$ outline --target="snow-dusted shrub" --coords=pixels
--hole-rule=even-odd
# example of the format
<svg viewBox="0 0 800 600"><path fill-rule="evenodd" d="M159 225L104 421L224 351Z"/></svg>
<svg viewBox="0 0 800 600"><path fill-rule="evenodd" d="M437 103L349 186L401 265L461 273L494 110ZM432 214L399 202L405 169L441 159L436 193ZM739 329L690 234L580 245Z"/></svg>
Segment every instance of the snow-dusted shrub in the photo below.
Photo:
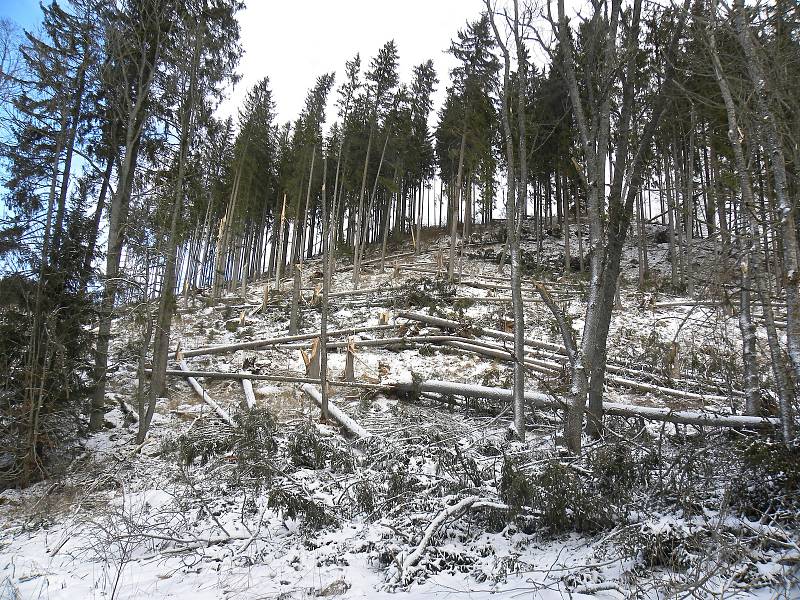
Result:
<svg viewBox="0 0 800 600"><path fill-rule="evenodd" d="M193 428L177 437L175 441L175 449L182 464L190 465L196 461L203 465L207 463L213 456L226 453L233 448L233 427L215 420L211 420L205 423L198 423Z"/></svg>
<svg viewBox="0 0 800 600"><path fill-rule="evenodd" d="M797 516L800 506L800 447L795 446L788 447L780 441L758 438L750 441L742 446L738 453L741 464L741 469L732 484L731 497L734 503L749 517L754 520L760 520L765 513L791 515L795 525L799 522Z"/></svg>
<svg viewBox="0 0 800 600"><path fill-rule="evenodd" d="M354 498L354 508L359 512L368 515L373 514L377 506L376 491L370 483L371 482L365 480L357 483L353 486Z"/></svg>
<svg viewBox="0 0 800 600"><path fill-rule="evenodd" d="M403 502L406 497L414 494L419 488L419 483L416 477L409 474L407 465L396 464L390 471L386 481L386 498L385 505L389 508L393 508Z"/></svg>
<svg viewBox="0 0 800 600"><path fill-rule="evenodd" d="M324 505L307 496L306 492L298 493L279 487L270 490L268 498L268 507L283 514L283 518L301 521L304 527L313 531L321 529L327 526L332 525L337 521Z"/></svg>
<svg viewBox="0 0 800 600"><path fill-rule="evenodd" d="M349 473L353 471L353 458L349 453L339 448L330 440L321 437L311 424L307 424L290 435L287 444L287 454L290 461L295 466L308 468L316 470L328 467L335 471Z"/></svg>
<svg viewBox="0 0 800 600"><path fill-rule="evenodd" d="M275 438L277 430L277 423L273 414L263 407L257 406L251 410L238 413L234 416L238 426L234 431L234 441L233 450L236 457L235 479L238 483L243 479L254 481L259 485L268 484L275 474L275 453L278 447Z"/></svg>
<svg viewBox="0 0 800 600"><path fill-rule="evenodd" d="M397 294L394 306L406 308L429 308L436 314L441 310L441 306L449 303L456 293L456 289L453 284L442 278L423 277L419 279L409 281L404 285L405 289Z"/></svg>
<svg viewBox="0 0 800 600"><path fill-rule="evenodd" d="M513 519L525 510L527 506L531 505L535 493L530 478L524 474L514 460L504 455L501 471L501 476L499 489L502 500L509 506L508 518Z"/></svg>
<svg viewBox="0 0 800 600"><path fill-rule="evenodd" d="M236 426L230 426L215 420L199 423L186 432L177 437L174 442L165 444L163 451L168 452L175 449L182 464L187 465L197 462L202 466L213 458L227 456L233 458L233 468L230 472L232 485L240 485L245 481L258 487L269 483L275 474L277 458L276 451L278 447L275 437L277 426L274 416L264 407L257 407L250 411L235 414Z"/></svg>
<svg viewBox="0 0 800 600"><path fill-rule="evenodd" d="M674 371L673 367L675 363L676 358L675 354L676 350L671 341L664 340L656 329L653 329L647 337L641 336L637 339L633 330L630 330L630 339L633 343L628 346L634 345L641 348L641 353L635 360L640 364L651 365L654 372L667 377L672 377Z"/></svg>
<svg viewBox="0 0 800 600"><path fill-rule="evenodd" d="M650 470L653 466L653 460L652 455L648 454L641 458L634 455L629 444L620 443L608 443L600 446L588 455L589 464L597 491L610 501L623 503L629 500L633 487L638 483L646 482Z"/></svg>
<svg viewBox="0 0 800 600"><path fill-rule="evenodd" d="M444 474L456 484L456 488L460 489L471 486L480 487L482 483L480 474L477 463L474 458L464 455L457 443L452 448L440 445L437 460L437 473Z"/></svg>
<svg viewBox="0 0 800 600"><path fill-rule="evenodd" d="M699 541L697 532L690 531L684 523L669 521L647 521L636 527L626 529L624 533L620 535L619 543L624 553L632 558L640 565L649 569L660 567L669 569L673 571L683 571L689 568L699 548Z"/></svg>
<svg viewBox="0 0 800 600"><path fill-rule="evenodd" d="M534 490L533 503L540 511L541 523L554 532L573 530L580 532L596 532L609 527L614 522L610 504L598 492L588 477L557 460L552 460L534 480Z"/></svg>
<svg viewBox="0 0 800 600"><path fill-rule="evenodd" d="M622 521L629 510L637 484L646 482L650 467L649 458L642 459L633 454L629 446L623 443L607 443L588 455L584 465L565 464L556 458L548 460L540 470L532 475L526 475L514 461L505 458L502 466L500 486L501 498L511 507L508 513L511 519L532 510L539 525L554 533L573 531L591 533L607 529Z"/></svg>
<svg viewBox="0 0 800 600"><path fill-rule="evenodd" d="M309 424L307 424L297 431L290 435L287 446L287 451L289 459L295 466L308 468L316 470L324 468L326 462L325 449L321 439L317 434L314 428Z"/></svg>
<svg viewBox="0 0 800 600"><path fill-rule="evenodd" d="M705 500L717 493L718 485L715 477L729 458L720 453L711 460L710 448L713 444L711 439L703 435L691 435L677 434L668 438L675 446L669 453L663 454L661 460L660 476L657 482L662 500L682 511L685 516L698 515L702 514Z"/></svg>

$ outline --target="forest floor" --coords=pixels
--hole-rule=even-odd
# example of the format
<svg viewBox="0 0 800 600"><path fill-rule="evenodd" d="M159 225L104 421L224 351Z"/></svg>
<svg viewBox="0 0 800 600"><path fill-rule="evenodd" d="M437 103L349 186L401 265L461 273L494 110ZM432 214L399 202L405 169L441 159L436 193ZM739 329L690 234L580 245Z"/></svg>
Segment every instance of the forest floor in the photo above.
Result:
<svg viewBox="0 0 800 600"><path fill-rule="evenodd" d="M160 399L145 445L135 446L136 423L127 410L135 404L142 325L130 314L114 323L114 370L109 379L107 429L78 443L61 475L0 496L0 598L283 598L339 597L354 598L800 598L799 469L795 456L762 433L683 426L639 419L608 418L602 439L585 439L581 457L571 457L560 447L560 411L529 410L525 443L509 436L510 410L500 402L382 389L332 388L332 401L369 434L356 440L334 422L320 423L319 407L294 383L255 381L256 407L247 411L239 380L199 379L208 394L233 418L228 425L179 377L170 378L168 398ZM626 247L620 300L609 337L609 360L619 379L607 382L606 400L625 404L741 414L740 336L715 242L700 239L695 247L698 274L723 273L698 287L695 298L716 300L714 306L669 293L668 244L649 244L650 279L644 292L637 285L637 246ZM508 270L497 267L502 250L497 231L487 230L465 248L456 286L439 277L444 239L430 231L418 257L402 244L392 247L385 272L370 262L360 284L371 293L331 297L329 331L388 324L396 328L357 333L354 340L452 335L397 313L402 310L456 320L466 325L456 336L471 336L469 325L509 330ZM511 363L436 341L355 346L355 380L384 385L432 379L509 388ZM291 281L283 284L284 295L260 311L265 283L256 281L243 296L230 294L213 304L206 295L180 301L172 338L183 351L287 335ZM540 245L526 228L523 246L527 289L534 278L545 284L579 334L588 285L583 274L563 274L563 240L545 234ZM311 340L186 358L189 370L305 377L301 348L309 351ZM545 347L529 355L541 368L527 372L527 388L562 398L568 386L565 357ZM525 337L558 346L562 340L551 313L534 292L525 291ZM304 266L301 333L320 331L320 310L310 296L321 281L319 260ZM347 351L329 351L330 378L338 379L345 368ZM350 270L335 273L332 292L352 289ZM773 401L767 372L762 377L767 406Z"/></svg>

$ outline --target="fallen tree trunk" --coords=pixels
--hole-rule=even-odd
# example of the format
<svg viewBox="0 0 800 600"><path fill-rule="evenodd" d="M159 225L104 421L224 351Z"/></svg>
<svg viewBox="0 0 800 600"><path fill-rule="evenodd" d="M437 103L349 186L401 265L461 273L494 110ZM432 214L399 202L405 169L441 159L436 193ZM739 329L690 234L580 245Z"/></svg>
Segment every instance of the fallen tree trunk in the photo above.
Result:
<svg viewBox="0 0 800 600"><path fill-rule="evenodd" d="M688 399L725 402L730 398L726 396L695 393L653 384L635 381L618 375L639 376L648 376L652 378L652 374L639 373L635 370L608 363L606 369L610 374L605 379L620 385L641 391L668 394L675 397ZM458 332L469 331L477 335L483 335L500 340L513 342L513 334L447 319L406 311L399 311L397 317L413 320L440 328L452 330ZM525 338L525 345L534 348L554 353L567 359L567 352L564 346L547 342ZM534 360L532 364L556 372L561 370L561 365L550 361ZM699 383L683 380L675 380L679 383L683 383L697 387L702 387ZM731 395L743 398L744 392L738 390L732 390ZM479 340L466 339L466 342L474 344Z"/></svg>
<svg viewBox="0 0 800 600"><path fill-rule="evenodd" d="M399 311L396 316L398 317L416 321L435 326L441 329L451 329L457 331L468 330L480 335L485 335L497 339L513 342L513 334L500 331L495 329L485 328L469 323L462 323L457 321L406 311ZM550 351L566 355L566 351L563 346L559 345L525 338L525 345Z"/></svg>
<svg viewBox="0 0 800 600"><path fill-rule="evenodd" d="M502 283L494 284L479 282L468 280L456 280L457 284L481 289L494 290L511 290L510 286L504 283L507 279L482 274L478 275L473 275ZM425 263L415 263L413 266L409 265L398 265L399 270L425 274L437 274L441 270L434 268L425 268ZM559 287L556 293L563 294L569 294L571 298L580 288L571 284L554 284L550 281L547 285L552 287L555 286ZM535 294L536 290L532 288L527 288L523 287L523 292L528 292Z"/></svg>
<svg viewBox="0 0 800 600"><path fill-rule="evenodd" d="M365 340L352 340L352 344L357 347L378 347L407 346L413 344L442 344L497 359L512 362L514 358L511 349L489 343L479 339L444 335L438 336L412 336ZM610 383L640 391L666 395L678 398L708 402L728 403L729 397L710 394L701 394L637 381L609 373L605 378ZM537 372L549 374L557 374L565 367L561 364L553 361L537 359L528 357L524 362L525 367ZM346 348L351 342L331 342L327 344L327 349ZM304 348L308 345L286 345L286 349L297 349ZM434 317L429 317L433 321L447 321ZM483 333L495 330L482 330ZM613 368L607 369L613 373ZM501 332L494 333L508 335Z"/></svg>
<svg viewBox="0 0 800 600"><path fill-rule="evenodd" d="M487 297L465 296L456 296L449 299L456 301L482 303L511 303L512 301L511 297ZM542 303L541 299L537 297L522 298L524 303Z"/></svg>
<svg viewBox="0 0 800 600"><path fill-rule="evenodd" d="M720 302L711 300L687 300L683 301L656 302L649 307L655 309L677 308L682 307L693 307L711 306L711 307L724 305Z"/></svg>
<svg viewBox="0 0 800 600"><path fill-rule="evenodd" d="M402 287L384 287L363 288L351 290L342 290L335 292L330 292L328 297L334 298L372 294L373 293L392 293L406 290Z"/></svg>
<svg viewBox="0 0 800 600"><path fill-rule="evenodd" d="M350 341L330 342L325 346L329 349L346 348L352 341L352 345L356 347L377 347L408 346L413 344L430 343L445 343L452 340L464 339L466 341L472 341L465 338L459 338L447 335L439 335L437 336L417 336L395 337L376 339L368 339L364 340L354 339ZM288 344L280 347L285 349L294 350L308 348L309 344Z"/></svg>
<svg viewBox="0 0 800 600"><path fill-rule="evenodd" d="M329 399L328 402L328 411L331 417L343 428L356 438L363 439L368 439L373 436L354 420L347 415L336 405ZM311 384L305 384L301 386L301 390L321 408L322 406L322 397L319 391Z"/></svg>
<svg viewBox="0 0 800 600"><path fill-rule="evenodd" d="M466 280L468 281L460 281L459 284L464 286L492 291L499 291L497 290L507 291L511 291L511 286L503 284L486 283ZM557 298L574 298L577 293L577 290L567 289L556 289L552 290L547 290ZM530 293L538 298L538 292L536 288L524 288L521 290L525 293ZM554 287L550 284L547 284L548 287ZM535 284L541 282L533 282Z"/></svg>
<svg viewBox="0 0 800 600"><path fill-rule="evenodd" d="M706 410L689 411L685 410L674 411L670 409L606 402L603 407L605 414L626 417L636 417L650 420L682 424L713 427L748 428L776 427L780 426L780 420L776 418L767 418L733 415L727 415ZM428 380L416 384L396 383L395 388L408 392L426 392L505 401L511 402L513 393L508 389L435 380ZM564 409L568 407L567 401L550 395L531 391L525 391L525 400L537 408Z"/></svg>
<svg viewBox="0 0 800 600"><path fill-rule="evenodd" d="M195 378L188 374L189 370L184 360L179 362L180 369L183 373L192 389L200 396L205 403L209 405L222 420L229 425L236 426L230 414L226 411L215 401L207 394L203 387L199 384Z"/></svg>
<svg viewBox="0 0 800 600"><path fill-rule="evenodd" d="M266 381L293 384L300 383L319 384L319 378L309 378L298 375L264 375L241 372L195 371L189 370L185 371L179 370L166 370L166 376L175 376L211 379ZM392 388L388 385L353 382L328 381L328 386L370 389L374 389L378 390Z"/></svg>
<svg viewBox="0 0 800 600"><path fill-rule="evenodd" d="M234 344L213 346L183 351L182 356L187 358L197 356L256 349L296 341L310 340L320 336L319 332L305 334L289 335ZM330 331L327 333L328 337L352 335L356 333L394 329L395 325L379 325L375 326L366 326L340 330Z"/></svg>

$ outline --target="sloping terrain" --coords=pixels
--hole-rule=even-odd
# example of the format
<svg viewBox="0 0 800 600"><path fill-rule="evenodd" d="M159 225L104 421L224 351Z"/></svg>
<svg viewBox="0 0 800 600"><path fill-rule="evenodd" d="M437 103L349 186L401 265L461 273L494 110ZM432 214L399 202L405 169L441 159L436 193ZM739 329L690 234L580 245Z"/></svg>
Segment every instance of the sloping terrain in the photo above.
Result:
<svg viewBox="0 0 800 600"><path fill-rule="evenodd" d="M510 408L501 400L426 392L418 384L433 380L508 389L511 374L510 343L484 335L485 330L509 331L508 272L498 266L503 247L493 230L463 250L457 285L446 282L442 241L434 238L418 256L405 246L394 248L383 272L371 261L357 293L351 293L351 272L344 266L333 277L328 330L345 332L330 338L331 400L365 432L356 437L333 421L321 424L319 407L294 379L307 378L301 350L312 354L312 339L269 343L257 349L204 353L198 349L284 337L288 331L290 283L265 306L263 281L214 302L202 294L180 300L174 336L189 370L217 374L197 381L222 411L214 411L178 374L171 378L169 396L159 401L149 438L138 448L134 441L140 327L131 315L114 322L116 368L110 379L107 431L89 438L61 477L1 495L3 530L0 539L0 598L299 598L337 596L352 598L627 597L796 597L800 551L796 529L798 468L783 449L745 431L691 426L640 418L608 417L603 439L588 440L582 457L568 456L560 446L560 410L530 408L526 442L509 435ZM608 403L730 415L741 411L737 319L715 291L725 282L709 282L705 303L668 295L658 290L669 269L666 245L656 245L649 258L653 275L648 292L636 289L636 247L626 250L622 291L609 338ZM553 316L531 285L542 281L580 334L586 293L582 276L562 274L560 239L524 242L526 338L531 340L527 387L558 402L568 388L566 360ZM319 262L304 264L301 334L320 331ZM257 402L248 409L242 383L223 374L250 372ZM718 259L711 242L698 248L698 269ZM357 387L339 382L351 359ZM458 328L438 328L425 315L459 322ZM782 474L765 476L782 460L788 461Z"/></svg>

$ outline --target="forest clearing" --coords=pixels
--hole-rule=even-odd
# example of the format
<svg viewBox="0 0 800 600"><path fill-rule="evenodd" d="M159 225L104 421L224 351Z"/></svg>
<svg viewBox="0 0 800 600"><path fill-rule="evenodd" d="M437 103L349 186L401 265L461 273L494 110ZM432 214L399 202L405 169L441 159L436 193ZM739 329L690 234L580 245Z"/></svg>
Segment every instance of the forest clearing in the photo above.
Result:
<svg viewBox="0 0 800 600"><path fill-rule="evenodd" d="M408 598L800 599L800 245L800 94L800 12L792 2L596 0L584 3L483 0L467 24L453 23L445 70L431 58L404 71L394 39L363 61L359 53L312 80L296 118L283 122L269 76L259 70L230 117L221 114L239 82L249 8L237 0L68 0L39 5L34 29L0 18L0 172L3 184L0 230L0 600L102 598Z"/></svg>

